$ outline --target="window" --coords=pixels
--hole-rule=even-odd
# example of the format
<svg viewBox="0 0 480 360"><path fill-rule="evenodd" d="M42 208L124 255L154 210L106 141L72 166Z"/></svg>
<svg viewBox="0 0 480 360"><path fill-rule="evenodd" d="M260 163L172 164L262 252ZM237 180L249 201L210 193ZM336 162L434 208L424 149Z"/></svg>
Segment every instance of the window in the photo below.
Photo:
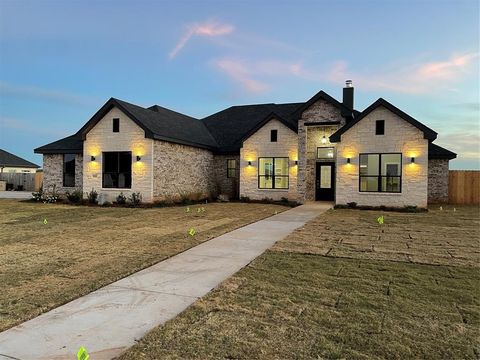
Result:
<svg viewBox="0 0 480 360"><path fill-rule="evenodd" d="M278 134L278 130L271 130L271 142L277 142Z"/></svg>
<svg viewBox="0 0 480 360"><path fill-rule="evenodd" d="M384 135L385 131L385 120L376 120L376 135Z"/></svg>
<svg viewBox="0 0 480 360"><path fill-rule="evenodd" d="M227 178L235 178L236 176L236 160L234 159L228 159L227 162Z"/></svg>
<svg viewBox="0 0 480 360"><path fill-rule="evenodd" d="M102 184L103 188L131 188L131 175L132 157L131 152L103 152L103 169Z"/></svg>
<svg viewBox="0 0 480 360"><path fill-rule="evenodd" d="M66 187L74 187L75 185L75 154L64 154L63 157L63 186Z"/></svg>
<svg viewBox="0 0 480 360"><path fill-rule="evenodd" d="M402 153L386 153L384 154L360 154L359 183L359 192L382 192L401 193Z"/></svg>
<svg viewBox="0 0 480 360"><path fill-rule="evenodd" d="M113 118L113 132L119 132L119 118Z"/></svg>
<svg viewBox="0 0 480 360"><path fill-rule="evenodd" d="M318 147L317 150L317 158L320 159L333 159L334 157L334 148L332 147Z"/></svg>
<svg viewBox="0 0 480 360"><path fill-rule="evenodd" d="M261 189L289 189L289 157L278 157L276 158L272 157L270 158L258 158L258 187Z"/></svg>

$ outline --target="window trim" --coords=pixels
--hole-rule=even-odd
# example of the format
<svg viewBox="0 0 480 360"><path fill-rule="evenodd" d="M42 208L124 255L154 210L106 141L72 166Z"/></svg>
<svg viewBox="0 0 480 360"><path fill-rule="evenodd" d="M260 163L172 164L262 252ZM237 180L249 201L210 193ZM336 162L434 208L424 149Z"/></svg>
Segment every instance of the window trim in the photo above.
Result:
<svg viewBox="0 0 480 360"><path fill-rule="evenodd" d="M278 129L271 129L270 134L270 142L278 142ZM272 135L276 134L275 135L275 136Z"/></svg>
<svg viewBox="0 0 480 360"><path fill-rule="evenodd" d="M76 174L75 167L76 169L76 154L66 153L63 155L62 162L63 160L62 173L62 186L67 188L74 188L76 184L75 180ZM66 185L65 182L65 174L66 176L65 167L66 167L65 158L66 155L73 155L74 166L73 177L73 186Z"/></svg>
<svg viewBox="0 0 480 360"><path fill-rule="evenodd" d="M403 175L402 177L403 169L403 154L400 152L387 152L383 153L359 153L359 162L358 164L359 168L358 172L359 176L358 185L359 192L364 193L378 193L397 194L401 194L403 189L402 182L403 184ZM381 175L382 155L400 155L400 176L395 176ZM362 155L379 155L379 162L378 175L360 175L360 167L361 163L360 159ZM381 191L382 185L382 178L388 178L386 177L396 178L400 178L399 191ZM369 177L378 179L378 190L361 190L361 181L363 177L367 178Z"/></svg>
<svg viewBox="0 0 480 360"><path fill-rule="evenodd" d="M112 121L112 132L117 133L121 132L120 131L120 119L118 118L113 118Z"/></svg>
<svg viewBox="0 0 480 360"><path fill-rule="evenodd" d="M380 119L375 121L375 135L385 135L385 120ZM380 124L383 123L383 129L382 127L383 132L381 133L379 133L378 125Z"/></svg>
<svg viewBox="0 0 480 360"><path fill-rule="evenodd" d="M290 181L289 180L290 162L289 157L276 157L269 156L265 157L258 157L257 160L257 185L258 189L265 190L289 190ZM272 187L270 188L260 187L260 179L261 177L265 177L267 175L260 175L260 160L263 159L272 159ZM286 159L287 161L287 175L275 175L275 159ZM287 187L285 188L276 188L275 185L275 177L287 178Z"/></svg>
<svg viewBox="0 0 480 360"><path fill-rule="evenodd" d="M132 189L133 178L133 174L132 163L133 165L132 153L131 151L104 151L106 152L102 152L102 189ZM114 153L118 154L123 153L128 153L130 156L130 186L128 187L105 187L104 180L104 174L120 174L120 172L114 172L116 173L109 172L105 173L105 154L107 153ZM120 161L120 156L117 156L117 169L119 169Z"/></svg>
<svg viewBox="0 0 480 360"><path fill-rule="evenodd" d="M227 159L227 178L236 178L237 176L237 160L235 159ZM229 167L229 161L234 161L234 165L235 164L233 168L231 167ZM234 170L234 176L230 176L230 170Z"/></svg>
<svg viewBox="0 0 480 360"><path fill-rule="evenodd" d="M316 152L316 159L321 160L325 160L334 161L335 159L335 150L336 150L334 146L318 146ZM332 149L333 151L333 157L329 158L330 157L320 158L318 155L318 149Z"/></svg>

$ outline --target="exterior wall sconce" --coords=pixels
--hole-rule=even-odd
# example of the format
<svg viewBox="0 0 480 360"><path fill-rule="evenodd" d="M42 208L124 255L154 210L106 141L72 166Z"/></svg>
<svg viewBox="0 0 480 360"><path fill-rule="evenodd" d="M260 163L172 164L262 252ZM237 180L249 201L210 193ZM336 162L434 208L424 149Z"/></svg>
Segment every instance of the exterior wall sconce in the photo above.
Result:
<svg viewBox="0 0 480 360"><path fill-rule="evenodd" d="M295 160L294 164L295 162L295 165L298 165L298 160Z"/></svg>
<svg viewBox="0 0 480 360"><path fill-rule="evenodd" d="M252 162L250 161L248 161L248 166L252 166Z"/></svg>
<svg viewBox="0 0 480 360"><path fill-rule="evenodd" d="M347 159L347 164L350 164L351 163L351 159L349 156Z"/></svg>
<svg viewBox="0 0 480 360"><path fill-rule="evenodd" d="M141 160L141 157L137 155L136 158L136 160L137 162Z"/></svg>
<svg viewBox="0 0 480 360"><path fill-rule="evenodd" d="M327 142L326 136L324 134L321 140L321 143L324 144L328 143Z"/></svg>
<svg viewBox="0 0 480 360"><path fill-rule="evenodd" d="M91 156L91 161L95 161L95 156Z"/></svg>
<svg viewBox="0 0 480 360"><path fill-rule="evenodd" d="M415 163L415 157L411 157L411 162L412 164Z"/></svg>

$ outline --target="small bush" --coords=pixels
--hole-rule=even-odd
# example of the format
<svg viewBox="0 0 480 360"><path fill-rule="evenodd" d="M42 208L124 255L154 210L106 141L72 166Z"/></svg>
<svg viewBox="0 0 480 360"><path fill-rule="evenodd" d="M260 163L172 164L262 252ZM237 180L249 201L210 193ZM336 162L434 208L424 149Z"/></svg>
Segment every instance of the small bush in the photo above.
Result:
<svg viewBox="0 0 480 360"><path fill-rule="evenodd" d="M241 196L240 199L241 202L244 202L249 203L250 202L250 198L247 196Z"/></svg>
<svg viewBox="0 0 480 360"><path fill-rule="evenodd" d="M142 196L140 192L136 192L132 193L128 200L129 200L130 204L135 207L141 204L142 200Z"/></svg>
<svg viewBox="0 0 480 360"><path fill-rule="evenodd" d="M92 187L92 189L87 195L88 203L93 204L97 204L98 202L98 194Z"/></svg>
<svg viewBox="0 0 480 360"><path fill-rule="evenodd" d="M72 193L68 192L66 192L66 196L67 200L71 203L80 203L83 197L82 191L78 189L75 189Z"/></svg>
<svg viewBox="0 0 480 360"><path fill-rule="evenodd" d="M110 202L106 201L101 205L104 207L110 207L112 204Z"/></svg>
<svg viewBox="0 0 480 360"><path fill-rule="evenodd" d="M33 192L32 195L32 199L35 201L43 201L43 195L44 195L42 190L38 191L40 192Z"/></svg>
<svg viewBox="0 0 480 360"><path fill-rule="evenodd" d="M193 204L192 203L192 201L188 193L184 192L182 192L179 194L180 204L185 205Z"/></svg>
<svg viewBox="0 0 480 360"><path fill-rule="evenodd" d="M348 202L347 205L349 208L353 208L353 209L357 208L357 203L355 202Z"/></svg>
<svg viewBox="0 0 480 360"><path fill-rule="evenodd" d="M122 205L126 204L127 200L127 198L123 193L122 191L116 198L116 203Z"/></svg>

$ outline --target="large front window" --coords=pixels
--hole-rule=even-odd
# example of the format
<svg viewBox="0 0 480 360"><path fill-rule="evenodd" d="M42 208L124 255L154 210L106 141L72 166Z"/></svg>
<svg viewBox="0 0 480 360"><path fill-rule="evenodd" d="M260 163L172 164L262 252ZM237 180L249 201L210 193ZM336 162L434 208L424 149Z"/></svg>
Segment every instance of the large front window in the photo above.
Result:
<svg viewBox="0 0 480 360"><path fill-rule="evenodd" d="M401 193L402 153L387 153L381 154L375 153L373 154L360 154L360 166L359 173L360 179L359 192L384 192Z"/></svg>
<svg viewBox="0 0 480 360"><path fill-rule="evenodd" d="M289 157L271 157L269 158L258 158L258 187L261 189L289 189Z"/></svg>
<svg viewBox="0 0 480 360"><path fill-rule="evenodd" d="M75 185L75 154L64 154L63 157L63 186L66 187L74 187Z"/></svg>
<svg viewBox="0 0 480 360"><path fill-rule="evenodd" d="M132 157L131 152L103 152L103 188L131 188L131 177Z"/></svg>

